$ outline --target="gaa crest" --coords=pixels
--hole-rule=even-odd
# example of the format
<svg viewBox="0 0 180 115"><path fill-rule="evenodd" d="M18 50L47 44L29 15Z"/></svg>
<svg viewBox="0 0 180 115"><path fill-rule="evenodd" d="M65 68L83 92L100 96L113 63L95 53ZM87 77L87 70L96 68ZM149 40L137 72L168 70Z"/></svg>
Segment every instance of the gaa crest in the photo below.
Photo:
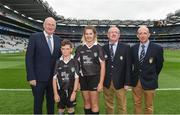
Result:
<svg viewBox="0 0 180 115"><path fill-rule="evenodd" d="M107 59L109 57L106 55L104 55L105 59Z"/></svg>
<svg viewBox="0 0 180 115"><path fill-rule="evenodd" d="M120 60L123 60L123 56L120 56Z"/></svg>
<svg viewBox="0 0 180 115"><path fill-rule="evenodd" d="M74 72L75 70L75 68L73 66L71 69L71 72Z"/></svg>
<svg viewBox="0 0 180 115"><path fill-rule="evenodd" d="M153 63L153 57L151 57L150 56L149 61L150 64Z"/></svg>
<svg viewBox="0 0 180 115"><path fill-rule="evenodd" d="M94 52L94 57L97 57L97 52Z"/></svg>

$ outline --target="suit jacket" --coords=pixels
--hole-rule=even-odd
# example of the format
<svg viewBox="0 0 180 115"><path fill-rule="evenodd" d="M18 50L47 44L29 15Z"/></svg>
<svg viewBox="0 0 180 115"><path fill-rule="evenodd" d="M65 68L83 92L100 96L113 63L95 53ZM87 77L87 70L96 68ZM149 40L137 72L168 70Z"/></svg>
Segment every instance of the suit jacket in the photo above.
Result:
<svg viewBox="0 0 180 115"><path fill-rule="evenodd" d="M29 43L27 48L26 57L26 66L27 76L27 80L47 81L50 79L52 79L53 74L56 60L61 56L60 47L60 43L61 41L59 37L55 35L53 35L54 43L54 49L52 55L51 53L48 46L45 36L43 32L39 32L39 33L32 34L29 39Z"/></svg>
<svg viewBox="0 0 180 115"><path fill-rule="evenodd" d="M118 42L117 47L115 54L113 63L112 64L109 48L109 44L104 45L103 47L105 55L106 70L104 84L105 87L109 89L111 81L112 79L115 89L119 89L124 87L124 85L130 85L130 77L131 63L130 48L131 47L122 43ZM113 69L110 68L113 66Z"/></svg>
<svg viewBox="0 0 180 115"><path fill-rule="evenodd" d="M163 48L160 46L151 42L150 42L146 52L145 57L141 68L140 66L138 53L139 47L139 43L135 45L131 48L132 54L132 65L133 63L132 70L132 79L131 77L132 82L131 82L134 87L137 85L138 79L140 79L141 84L143 88L143 89L148 90L154 89L158 88L158 76L163 66L163 60L164 62L163 53Z"/></svg>

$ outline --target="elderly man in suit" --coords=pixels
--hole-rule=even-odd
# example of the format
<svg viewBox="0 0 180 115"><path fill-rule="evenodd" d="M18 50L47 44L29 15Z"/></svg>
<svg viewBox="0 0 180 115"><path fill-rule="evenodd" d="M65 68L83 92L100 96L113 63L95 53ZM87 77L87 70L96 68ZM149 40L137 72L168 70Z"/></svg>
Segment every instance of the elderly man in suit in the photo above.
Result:
<svg viewBox="0 0 180 115"><path fill-rule="evenodd" d="M137 114L142 114L142 107L141 109L142 102L142 98L144 95L145 109L144 114L152 114L153 112L153 101L155 93L155 89L158 88L158 76L163 66L163 60L164 62L163 53L163 48L160 46L156 44L149 41L150 33L148 28L144 25L143 25L141 26L140 26L137 32L137 36L139 39L140 43L139 43L135 45L131 48L132 54L132 87L133 85L132 91L134 102L134 113Z"/></svg>
<svg viewBox="0 0 180 115"><path fill-rule="evenodd" d="M120 34L120 29L115 26L113 26L109 28L108 33L107 35L109 39L109 43L105 44L103 48L104 48L105 55L106 71L104 83L104 87L103 89L104 93L105 105L106 113L109 114L114 114L114 100L115 96L116 98L118 113L125 114L127 113L126 106L126 89L127 91L129 84L130 86L130 77L131 63L130 50L130 46L119 42Z"/></svg>
<svg viewBox="0 0 180 115"><path fill-rule="evenodd" d="M34 98L34 114L42 114L42 108L44 97L45 93L46 95L47 114L53 114L54 112L54 100L53 96L52 79L56 60L61 56L60 49L60 39L58 36L54 35L54 32L56 28L56 21L51 17L47 17L49 18L46 18L43 24L44 31L33 34L30 36L26 54L26 63L27 79L30 85L31 85L32 91Z"/></svg>

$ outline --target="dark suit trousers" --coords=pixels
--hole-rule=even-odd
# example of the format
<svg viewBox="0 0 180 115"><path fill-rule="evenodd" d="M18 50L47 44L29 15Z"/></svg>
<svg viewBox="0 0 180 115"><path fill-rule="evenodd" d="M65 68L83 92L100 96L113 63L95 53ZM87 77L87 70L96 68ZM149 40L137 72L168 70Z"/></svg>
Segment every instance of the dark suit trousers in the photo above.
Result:
<svg viewBox="0 0 180 115"><path fill-rule="evenodd" d="M44 97L45 93L46 95L46 101L47 113L49 114L53 114L54 112L54 98L53 94L52 81L50 80L51 81L43 82L37 81L37 82L36 86L31 86L32 88L32 90L34 98L34 114L42 114L42 110Z"/></svg>

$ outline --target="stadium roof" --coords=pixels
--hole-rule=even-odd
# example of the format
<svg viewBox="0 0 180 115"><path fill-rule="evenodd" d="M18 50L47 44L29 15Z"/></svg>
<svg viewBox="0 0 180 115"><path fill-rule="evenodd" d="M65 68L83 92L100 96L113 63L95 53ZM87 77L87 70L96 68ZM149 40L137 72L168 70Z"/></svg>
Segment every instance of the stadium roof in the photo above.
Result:
<svg viewBox="0 0 180 115"><path fill-rule="evenodd" d="M134 21L136 20L85 20L69 19L65 19L63 20L59 20L58 23L59 25L63 25L78 26L92 25L97 26L109 26L113 25L122 26L127 27L125 26L131 27L135 27L139 25L143 25L152 26L154 25L153 21L147 20L148 21L138 20Z"/></svg>
<svg viewBox="0 0 180 115"><path fill-rule="evenodd" d="M158 26L175 25L180 25L180 10L176 10L175 13L171 13L167 14L167 15L166 19L160 20L108 20L110 19L104 20L82 20L67 18L69 19L62 19L58 20L58 24L60 25L75 26L83 26L88 25L103 26L107 26L114 25L124 27L136 27L140 25L154 26Z"/></svg>
<svg viewBox="0 0 180 115"><path fill-rule="evenodd" d="M175 12L177 13L171 13L167 15L166 19L160 20L107 20L109 19L105 20L81 20L73 19L67 18L69 19L58 20L58 25L76 26L78 26L92 25L99 26L109 26L114 25L128 27L136 27L140 25L154 26L158 26L175 25L180 24L180 11Z"/></svg>
<svg viewBox="0 0 180 115"><path fill-rule="evenodd" d="M60 19L60 15L59 17L56 12L53 9L48 3L43 1L44 0L0 0L0 4L2 5L6 5L8 7L13 10L17 10L14 12L17 12L21 14L25 15L25 16L35 20L39 20L43 21L45 18L50 16L55 18L56 19Z"/></svg>
<svg viewBox="0 0 180 115"><path fill-rule="evenodd" d="M168 14L166 19L160 20L108 20L110 19L104 20L80 20L68 18L69 19L64 19L63 16L57 15L56 10L55 12L51 6L49 6L48 2L47 2L43 0L0 0L0 5L4 5L8 7L16 12L20 13L22 16L22 14L27 17L31 18L35 20L39 20L43 21L45 18L50 16L56 18L54 19L58 20L58 25L75 26L96 25L94 26L107 26L114 25L128 27L135 27L141 25L153 26L155 25L159 26L170 25L180 24L180 10L178 10L174 13L170 13Z"/></svg>

